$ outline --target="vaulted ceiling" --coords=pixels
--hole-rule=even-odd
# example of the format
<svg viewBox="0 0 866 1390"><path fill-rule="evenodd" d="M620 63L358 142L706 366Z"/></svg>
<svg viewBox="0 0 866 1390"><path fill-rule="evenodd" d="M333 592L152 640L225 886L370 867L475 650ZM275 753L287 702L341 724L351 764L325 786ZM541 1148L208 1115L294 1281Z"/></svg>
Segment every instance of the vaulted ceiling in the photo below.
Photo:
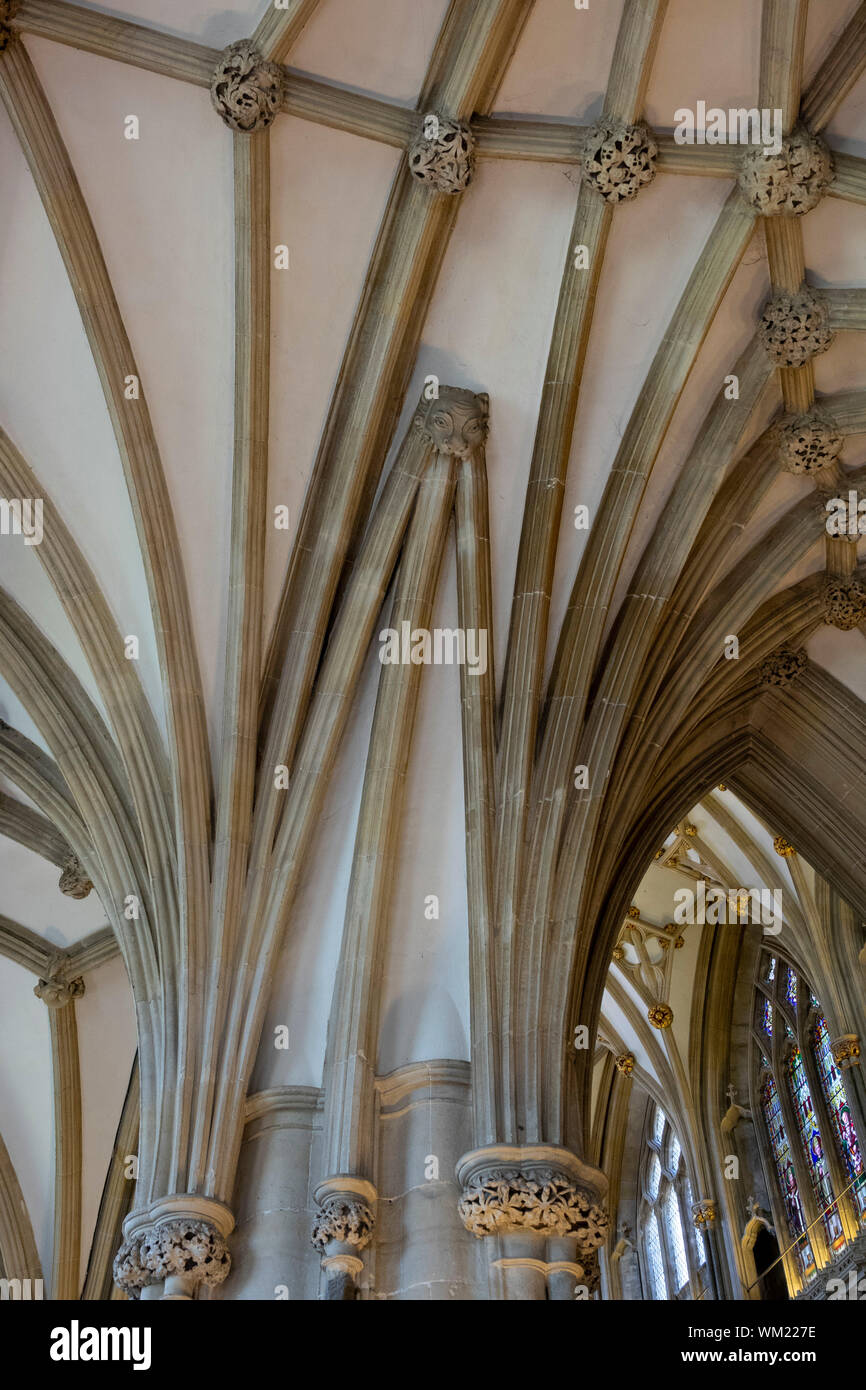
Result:
<svg viewBox="0 0 866 1390"><path fill-rule="evenodd" d="M56 763L63 738L10 655L28 619L60 658L45 682L77 678L101 728L117 728L94 657L111 632L138 639L137 675L167 766L196 752L177 748L177 690L198 666L203 709L200 784L220 784L231 646L232 557L242 543L232 500L238 438L266 451L266 524L261 570L261 639L254 677L273 675L286 648L285 579L299 538L348 551L407 430L428 377L487 395L493 658L504 723L530 751L535 737L518 719L516 649L537 640L542 681L556 691L555 655L574 608L592 609L583 691L616 702L616 643L642 595L680 596L646 660L656 739L681 736L721 653L717 636L744 630L760 606L801 604L800 627L775 619L777 636L803 646L839 710L866 700L866 633L820 621L822 574L851 575L856 547L826 540L811 500L866 464L866 304L866 251L866 6L854 0L669 0L511 3L473 73L436 68L440 32L449 15L494 13L493 0L292 0L286 20L261 0L140 0L106 6L22 0L0 68L3 187L0 412L4 441L0 493L12 496L18 458L31 470L96 582L108 621L84 644L69 603L81 570L58 592L37 548L0 536L4 644L0 659L0 718ZM134 1006L119 955L103 947L108 918L95 893L79 901L57 891L65 854L8 831L36 802L3 762L0 795L14 798L0 843L0 1131L26 1199L43 1270L53 1265L56 1145L49 1012L32 987L52 953L91 951L77 1009L83 1127L81 1276L136 1047ZM439 894L449 905L440 932L408 919L388 948L378 1070L426 1057L469 1057L470 1015L458 673L431 669L422 692L404 810L397 904ZM251 1085L319 1084L379 665L371 648L300 885L293 936L277 955L267 1022L291 1016L298 1042L287 1059L259 1056ZM804 92L804 111L835 153L836 181L806 218L754 218L736 192L738 150L674 144L675 111L697 105L782 107L790 127ZM220 49L254 33L288 69L284 108L269 130L269 180L253 153L240 180L238 140L215 113L208 88ZM478 145L472 186L430 216L399 191L407 149L430 108L469 122ZM608 111L649 124L660 144L656 178L613 211L580 183L585 130ZM801 283L827 295L834 340L806 367L774 369L754 337L767 296ZM819 479L781 469L767 430L780 412L804 413L816 399L844 422L840 461ZM134 373L148 402L153 444L125 439L118 381ZM41 86L93 224L84 226L39 111L27 103ZM536 575L550 602L536 635L521 636L511 598ZM234 280L245 244L289 263L246 293ZM574 304L578 318L562 401L547 356ZM527 497L555 491L545 557L533 549ZM443 565L432 621L458 624L454 560ZM163 630L181 577L189 599L170 673ZM705 801L700 833L721 861L731 849L731 830ZM357 469L356 526L347 523L326 478L350 478ZM711 416L735 370L743 392L734 427ZM129 487L128 452L143 448L157 483ZM567 279L576 243L589 245L591 266L579 291ZM634 902L654 921L663 917L650 872ZM690 695L682 670L694 654L706 667ZM117 305L94 327L88 310L111 294ZM603 1017L615 1032L623 1010L607 993ZM738 801L734 810L755 837L768 833ZM667 834L689 809L671 794ZM633 687L626 702L637 723L646 716ZM623 15L634 18L633 43L622 50ZM289 509L287 530L271 524L279 506ZM664 727L667 687L678 723ZM589 529L574 526L578 507L588 507Z"/></svg>

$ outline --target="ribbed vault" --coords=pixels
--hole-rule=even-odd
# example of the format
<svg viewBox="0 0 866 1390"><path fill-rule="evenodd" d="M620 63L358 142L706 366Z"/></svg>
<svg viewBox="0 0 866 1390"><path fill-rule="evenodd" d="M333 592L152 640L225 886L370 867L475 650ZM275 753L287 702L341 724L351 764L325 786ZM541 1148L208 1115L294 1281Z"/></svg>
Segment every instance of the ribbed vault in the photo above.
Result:
<svg viewBox="0 0 866 1390"><path fill-rule="evenodd" d="M286 962L313 953L307 883L349 768L335 932L321 942L328 1035L303 1084L322 1087L324 1140L315 1241L328 1259L349 1207L367 1242L374 1238L376 1113L392 1015L406 900L400 864L418 859L412 777L429 776L432 808L450 770L464 828L458 932L466 960L474 1157L463 1175L471 1196L495 1155L536 1146L558 1154L604 1240L605 1115L621 1084L609 1059L572 1046L581 1025L619 1055L627 1043L603 1012L604 991L637 1026L635 995L610 967L611 954L652 855L698 803L733 838L750 836L712 790L723 781L752 815L790 841L855 921L866 917L863 827L866 595L856 535L829 535L827 503L864 487L866 294L847 250L828 265L809 226L838 215L861 241L866 165L842 119L866 63L866 4L835 4L832 24L804 0L763 0L749 103L782 113L778 157L730 144L677 143L661 86L686 18L677 2L629 0L586 22L607 71L579 118L500 105L542 43L543 0L453 0L434 23L411 100L295 67L329 21L329 0L268 5L226 49L61 0L0 0L0 96L99 380L102 435L124 508L122 552L140 583L139 622L93 541L86 460L77 485L11 403L0 425L0 495L43 502L41 542L21 559L22 537L1 537L0 642L0 831L9 852L61 868L66 895L99 903L105 917L63 948L13 916L0 918L0 952L35 977L49 1010L54 1092L53 1296L108 1297L110 1260L127 1294L162 1285L184 1298L226 1277L239 1149ZM143 342L144 295L132 296L92 168L76 167L77 117L52 98L57 50L148 79L208 125L231 214L231 266L212 266L234 333L215 392L226 402L222 454L178 456ZM288 225L283 132L290 121L347 142L387 195L366 217L371 241L322 400L297 426L313 442L281 527L291 443L282 409L283 269L299 254L304 224ZM521 421L501 388L509 348L488 341L490 371L442 343L475 198L509 174L524 198L548 165L559 169L556 265L535 266L535 241L522 247L521 274L552 287L531 317L543 346ZM90 1252L82 1251L82 1107L76 1022L89 981L119 951L135 1007L137 1064L117 1079L122 1102ZM694 248L628 375L604 356L612 317L659 306L633 266L656 227L673 239L688 195ZM484 670L462 665L446 695L422 662L377 663L381 628L429 630L443 618L486 639ZM701 1123L702 1062L670 1057L640 1019L647 1093L690 1095L695 1114L675 1116L686 1135ZM0 1148L0 1256L39 1267L30 1222L12 1218L18 1179ZM196 531L206 531L222 559L207 626ZM199 1222L206 1252L181 1276L176 1243L181 1223ZM189 519L184 470L213 492L214 518ZM580 454L603 406L614 421L589 465ZM792 949L805 949L807 910L801 896L791 918ZM493 263L473 274L483 306L497 294ZM335 238L354 213L350 202L332 208ZM710 836L703 850L722 880L728 872ZM331 332L327 303L305 331ZM135 1145L134 1192L122 1167Z"/></svg>

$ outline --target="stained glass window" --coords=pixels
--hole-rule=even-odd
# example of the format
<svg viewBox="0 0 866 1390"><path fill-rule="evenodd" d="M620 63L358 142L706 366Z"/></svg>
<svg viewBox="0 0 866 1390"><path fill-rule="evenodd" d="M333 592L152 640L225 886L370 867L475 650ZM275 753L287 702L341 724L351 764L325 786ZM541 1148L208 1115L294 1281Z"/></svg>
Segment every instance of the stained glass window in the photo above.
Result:
<svg viewBox="0 0 866 1390"><path fill-rule="evenodd" d="M788 968L786 975L786 1000L795 1010L797 1005L797 978L794 971Z"/></svg>
<svg viewBox="0 0 866 1390"><path fill-rule="evenodd" d="M811 1032L812 1045L822 1089L830 1116L834 1138L844 1165L848 1183L864 1176L863 1160L841 1073L833 1058L829 1034L824 1017L819 1015ZM861 1215L861 1220L866 1220L866 1181L860 1181L853 1190Z"/></svg>
<svg viewBox="0 0 866 1390"><path fill-rule="evenodd" d="M773 982L775 978L776 966L776 958L770 958L768 972L766 978L767 982Z"/></svg>
<svg viewBox="0 0 866 1390"><path fill-rule="evenodd" d="M647 1262L652 1290L652 1295L655 1300L665 1300L668 1296L657 1216L654 1208L649 1212L645 1225L645 1239Z"/></svg>
<svg viewBox="0 0 866 1390"><path fill-rule="evenodd" d="M677 1195L674 1186L669 1186L665 1202L664 1213L669 1245L673 1258L676 1277L677 1291L681 1290L688 1281L688 1268L682 1222Z"/></svg>
<svg viewBox="0 0 866 1390"><path fill-rule="evenodd" d="M788 1064L789 1084L800 1136L808 1163L810 1178L816 1202L824 1220L832 1247L837 1250L845 1243L839 1213L834 1203L834 1196L828 1163L800 1050L796 1045L791 1052Z"/></svg>
<svg viewBox="0 0 866 1390"><path fill-rule="evenodd" d="M788 1140L784 1126L779 1098L774 1080L771 1076L766 1078L761 1091L762 1108L770 1139L774 1162L780 1186L789 1232L794 1237L804 1237L798 1244L798 1254L804 1275L814 1268L814 1261L804 1233L806 1225Z"/></svg>
<svg viewBox="0 0 866 1390"><path fill-rule="evenodd" d="M763 1029L767 1036L772 1037L773 1027L773 1015L771 1003L765 996L762 1001L761 1014L761 1020Z"/></svg>

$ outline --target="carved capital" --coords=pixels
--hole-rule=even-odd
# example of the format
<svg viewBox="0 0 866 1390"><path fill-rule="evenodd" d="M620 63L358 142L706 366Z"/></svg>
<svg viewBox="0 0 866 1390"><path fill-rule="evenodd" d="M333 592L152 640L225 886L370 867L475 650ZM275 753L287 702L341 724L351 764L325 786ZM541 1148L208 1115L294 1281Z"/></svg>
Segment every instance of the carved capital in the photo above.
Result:
<svg viewBox="0 0 866 1390"><path fill-rule="evenodd" d="M323 1254L332 1242L349 1246L359 1251L367 1246L372 1238L375 1226L375 1217L373 1209L363 1197L346 1194L334 1194L323 1199L320 1212L314 1222L311 1239L314 1246Z"/></svg>
<svg viewBox="0 0 866 1390"><path fill-rule="evenodd" d="M584 138L582 153L582 178L608 202L613 204L634 198L643 186L654 179L658 146L649 128L643 123L628 124L606 117L589 128Z"/></svg>
<svg viewBox="0 0 866 1390"><path fill-rule="evenodd" d="M844 631L852 630L866 619L866 590L858 579L829 578L826 583L824 593L825 623Z"/></svg>
<svg viewBox="0 0 866 1390"><path fill-rule="evenodd" d="M843 1071L860 1064L861 1047L859 1036L855 1034L846 1034L834 1039L831 1043L832 1055L837 1066Z"/></svg>
<svg viewBox="0 0 866 1390"><path fill-rule="evenodd" d="M758 675L762 684L769 687L787 687L806 671L808 664L808 658L804 649L795 650L786 646L781 646L767 656L758 666Z"/></svg>
<svg viewBox="0 0 866 1390"><path fill-rule="evenodd" d="M660 1030L664 1030L670 1027L672 1024L674 1016L671 1007L666 1003L660 1002L649 1008L647 1016L652 1026Z"/></svg>
<svg viewBox="0 0 866 1390"><path fill-rule="evenodd" d="M85 983L83 978L79 976L69 981L59 978L40 979L34 989L34 994L42 999L49 1009L58 1009L66 1006L75 999L83 996L85 992Z"/></svg>
<svg viewBox="0 0 866 1390"><path fill-rule="evenodd" d="M460 458L468 457L476 448L483 446L487 437L489 425L489 397L484 393L477 394L465 389L440 385L437 397L429 400L422 396L413 420L413 427L425 436L436 449Z"/></svg>
<svg viewBox="0 0 866 1390"><path fill-rule="evenodd" d="M763 216L802 215L816 206L833 179L833 167L830 151L822 138L812 134L803 124L798 124L790 134L782 140L780 151L776 153L764 146L749 148L742 157L739 178L740 190L748 205Z"/></svg>
<svg viewBox="0 0 866 1390"><path fill-rule="evenodd" d="M227 1276L231 1266L231 1259L223 1236L210 1222L203 1220L175 1218L158 1223L144 1234L140 1241L140 1261L150 1274L152 1282L161 1282L173 1276L182 1276L194 1284L219 1285Z"/></svg>
<svg viewBox="0 0 866 1390"><path fill-rule="evenodd" d="M803 414L787 417L779 427L779 449L781 465L792 474L813 474L830 465L839 455L843 442L843 435L832 418L819 408L814 407Z"/></svg>
<svg viewBox="0 0 866 1390"><path fill-rule="evenodd" d="M782 857L788 858L793 856L796 852L794 847L784 836L778 836L774 838L773 847L776 853Z"/></svg>
<svg viewBox="0 0 866 1390"><path fill-rule="evenodd" d="M123 1222L124 1240L115 1258L113 1269L115 1283L132 1299L139 1298L143 1287L166 1282L165 1298L193 1298L198 1285L216 1286L226 1278L231 1269L231 1258L225 1241L234 1224L232 1213L221 1202L194 1194L181 1194L159 1199L146 1208L129 1214Z"/></svg>
<svg viewBox="0 0 866 1390"><path fill-rule="evenodd" d="M410 146L408 154L409 171L412 177L441 193L458 194L467 188L474 174L474 138L467 124L430 112L423 117L422 131Z"/></svg>
<svg viewBox="0 0 866 1390"><path fill-rule="evenodd" d="M92 890L93 886L77 856L73 855L65 861L58 884L60 891L65 895L78 900L85 899Z"/></svg>
<svg viewBox="0 0 866 1390"><path fill-rule="evenodd" d="M607 1186L604 1175L585 1166L566 1150L545 1146L502 1146L467 1154L457 1166L457 1177L464 1191L457 1208L466 1230L477 1237L530 1231L552 1237L574 1236L581 1252L596 1250L608 1237L609 1217L602 1204Z"/></svg>
<svg viewBox="0 0 866 1390"><path fill-rule="evenodd" d="M142 1262L139 1242L135 1240L123 1241L114 1259L113 1266L113 1277L115 1285L132 1300L139 1299L143 1288L149 1286L152 1281L151 1274Z"/></svg>
<svg viewBox="0 0 866 1390"><path fill-rule="evenodd" d="M717 1214L715 1201L708 1199L704 1199L692 1205L692 1213L694 1225L698 1229L707 1229L715 1225Z"/></svg>
<svg viewBox="0 0 866 1390"><path fill-rule="evenodd" d="M625 1053L615 1058L615 1065L617 1070L625 1076L629 1076L633 1073L635 1065L635 1059L632 1053Z"/></svg>
<svg viewBox="0 0 866 1390"><path fill-rule="evenodd" d="M284 70L277 64L265 59L250 40L241 40L230 45L222 52L211 82L211 100L218 114L231 129L243 133L253 133L269 126L281 109L285 86Z"/></svg>
<svg viewBox="0 0 866 1390"><path fill-rule="evenodd" d="M791 368L800 366L828 349L834 336L830 326L829 310L825 299L804 285L797 292L777 291L768 299L763 308L758 328L759 337L769 357L777 366Z"/></svg>

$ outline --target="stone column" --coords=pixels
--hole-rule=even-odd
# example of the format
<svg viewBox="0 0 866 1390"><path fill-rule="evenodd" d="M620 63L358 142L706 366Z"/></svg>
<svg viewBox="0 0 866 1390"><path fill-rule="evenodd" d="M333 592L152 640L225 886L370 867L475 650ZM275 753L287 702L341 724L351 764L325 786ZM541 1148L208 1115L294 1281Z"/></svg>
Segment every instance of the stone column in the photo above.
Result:
<svg viewBox="0 0 866 1390"><path fill-rule="evenodd" d="M114 1282L131 1298L189 1301L196 1299L200 1286L215 1287L226 1278L232 1264L226 1245L226 1238L234 1227L234 1217L228 1208L216 1200L194 1194L179 1194L157 1200L145 1209L131 1212L123 1222L124 1241L114 1261Z"/></svg>
<svg viewBox="0 0 866 1390"><path fill-rule="evenodd" d="M81 976L68 980L61 974L52 974L47 978L40 978L33 993L44 1002L49 1012L52 1059L54 1116L54 1241L51 1292L54 1300L77 1299L80 1293L79 1261L80 1257L82 1142L81 1086L75 1001L85 994L85 983Z"/></svg>
<svg viewBox="0 0 866 1390"><path fill-rule="evenodd" d="M712 1295L715 1300L724 1300L726 1296L722 1272L723 1268L719 1246L719 1233L717 1223L717 1208L714 1200L705 1198L692 1204L692 1216L695 1229L703 1234Z"/></svg>
<svg viewBox="0 0 866 1390"><path fill-rule="evenodd" d="M365 1267L361 1254L371 1240L375 1226L376 1188L364 1178L341 1176L324 1180L316 1189L315 1199L321 1210L313 1226L312 1243L320 1253L322 1266L327 1278L325 1298L330 1301L350 1301L357 1298L359 1277Z"/></svg>
<svg viewBox="0 0 866 1390"><path fill-rule="evenodd" d="M588 1298L598 1286L597 1251L607 1238L608 1216L602 1205L607 1191L607 1180L601 1172L586 1165L567 1150L551 1146L519 1146L497 1145L467 1153L457 1164L457 1178L464 1192L458 1209L465 1228L478 1238L490 1238L490 1294L493 1299L528 1300Z"/></svg>

